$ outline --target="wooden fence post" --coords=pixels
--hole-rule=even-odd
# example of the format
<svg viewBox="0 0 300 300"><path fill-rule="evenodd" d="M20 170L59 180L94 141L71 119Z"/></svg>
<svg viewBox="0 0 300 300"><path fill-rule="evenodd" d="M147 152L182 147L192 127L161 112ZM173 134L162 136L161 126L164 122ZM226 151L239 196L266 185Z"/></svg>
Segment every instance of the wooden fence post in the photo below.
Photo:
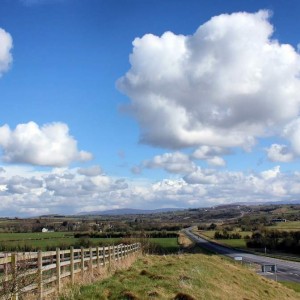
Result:
<svg viewBox="0 0 300 300"><path fill-rule="evenodd" d="M72 247L70 247L70 267L71 283L74 284L74 248Z"/></svg>
<svg viewBox="0 0 300 300"><path fill-rule="evenodd" d="M111 246L109 245L108 249L109 247L109 258L108 256L109 262L109 271L111 271L111 254L112 256L111 250Z"/></svg>
<svg viewBox="0 0 300 300"><path fill-rule="evenodd" d="M119 263L119 245L117 245L117 260Z"/></svg>
<svg viewBox="0 0 300 300"><path fill-rule="evenodd" d="M61 275L60 258L60 249L58 248L56 248L56 269L57 285L57 290L59 294L61 291Z"/></svg>
<svg viewBox="0 0 300 300"><path fill-rule="evenodd" d="M11 256L11 262L12 274L12 278L14 285L13 291L12 300L17 300L19 299L18 295L18 291L17 274L17 264L18 260L17 253L12 253Z"/></svg>
<svg viewBox="0 0 300 300"><path fill-rule="evenodd" d="M81 247L81 270L82 278L84 275L84 249L85 248Z"/></svg>
<svg viewBox="0 0 300 300"><path fill-rule="evenodd" d="M89 260L89 267L90 275L94 274L93 273L93 252L91 246L89 249L89 257L90 255Z"/></svg>
<svg viewBox="0 0 300 300"><path fill-rule="evenodd" d="M8 273L8 264L7 262L3 265L4 279L3 286L5 290L7 289ZM8 258L8 254L6 253L4 253L4 258L6 259Z"/></svg>
<svg viewBox="0 0 300 300"><path fill-rule="evenodd" d="M106 262L106 256L105 258L106 254L105 246L103 246L103 265L105 268Z"/></svg>
<svg viewBox="0 0 300 300"><path fill-rule="evenodd" d="M115 244L114 246L113 244L113 262L115 262L116 258Z"/></svg>
<svg viewBox="0 0 300 300"><path fill-rule="evenodd" d="M38 284L38 299L41 300L43 299L43 278L42 274L43 260L42 252L40 249L38 252Z"/></svg>
<svg viewBox="0 0 300 300"><path fill-rule="evenodd" d="M99 250L99 246L97 246L96 249L96 257L98 272L100 268L100 263Z"/></svg>

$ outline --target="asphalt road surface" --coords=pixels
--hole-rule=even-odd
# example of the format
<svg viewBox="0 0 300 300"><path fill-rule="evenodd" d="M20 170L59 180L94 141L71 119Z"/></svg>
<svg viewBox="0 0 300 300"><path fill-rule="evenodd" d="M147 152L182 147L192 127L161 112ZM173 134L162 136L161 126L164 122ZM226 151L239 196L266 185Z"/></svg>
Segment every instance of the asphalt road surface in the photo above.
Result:
<svg viewBox="0 0 300 300"><path fill-rule="evenodd" d="M242 257L242 262L252 263L262 265L277 265L277 270L276 274L278 280L283 281L291 281L300 283L300 263L298 262L289 261L257 255L244 252L231 248L223 246L217 244L202 238L198 236L191 232L191 228L189 228L184 230L185 234L188 236L201 247L210 251L220 254L224 255L233 259L236 257ZM262 272L258 273L271 279L276 279L275 274L271 272L265 273Z"/></svg>

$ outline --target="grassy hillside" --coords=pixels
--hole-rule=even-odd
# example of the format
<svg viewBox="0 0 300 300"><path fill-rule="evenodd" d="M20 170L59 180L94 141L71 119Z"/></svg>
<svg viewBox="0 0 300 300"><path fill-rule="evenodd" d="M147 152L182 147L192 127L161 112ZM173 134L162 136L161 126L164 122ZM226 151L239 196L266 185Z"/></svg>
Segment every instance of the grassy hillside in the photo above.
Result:
<svg viewBox="0 0 300 300"><path fill-rule="evenodd" d="M61 297L61 300L106 299L166 299L189 300L195 299L200 300L215 300L219 299L224 300L228 299L232 300L239 299L243 300L284 299L300 299L300 294L278 283L266 279L257 275L246 267L240 265L214 255L196 254L186 254L182 255L152 256L141 257L129 270L119 271L113 276L98 283L80 287L75 287L69 295Z"/></svg>

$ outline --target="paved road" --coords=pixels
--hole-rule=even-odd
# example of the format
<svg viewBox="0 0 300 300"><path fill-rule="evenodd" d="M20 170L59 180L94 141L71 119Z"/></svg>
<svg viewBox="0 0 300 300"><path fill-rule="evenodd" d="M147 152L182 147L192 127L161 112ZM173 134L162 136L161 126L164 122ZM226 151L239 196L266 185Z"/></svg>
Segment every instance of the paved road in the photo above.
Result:
<svg viewBox="0 0 300 300"><path fill-rule="evenodd" d="M291 281L300 283L300 263L273 258L261 256L243 252L238 250L222 246L215 243L211 242L196 235L191 232L191 228L189 228L184 230L185 234L191 238L194 241L201 247L210 251L227 256L233 259L238 256L242 258L244 262L255 263L260 265L269 264L277 264L277 276L278 280L287 281ZM275 276L269 273L271 279L275 279ZM263 275L269 275L267 274L260 274Z"/></svg>

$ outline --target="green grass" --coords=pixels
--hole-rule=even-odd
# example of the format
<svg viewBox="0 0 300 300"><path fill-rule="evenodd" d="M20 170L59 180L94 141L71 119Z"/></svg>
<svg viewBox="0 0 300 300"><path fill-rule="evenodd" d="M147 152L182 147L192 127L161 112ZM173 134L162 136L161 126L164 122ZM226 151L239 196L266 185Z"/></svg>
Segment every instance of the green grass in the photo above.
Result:
<svg viewBox="0 0 300 300"><path fill-rule="evenodd" d="M246 243L247 242L243 239L219 239L215 241L219 242L218 243L231 247L245 249L247 248Z"/></svg>
<svg viewBox="0 0 300 300"><path fill-rule="evenodd" d="M222 230L204 230L202 232L202 230L198 232L210 238L214 239L215 232L218 231L222 232ZM228 232L229 234L237 232L242 236L242 238L248 235L249 236L251 237L252 233L251 231L237 231L239 230L236 231Z"/></svg>
<svg viewBox="0 0 300 300"><path fill-rule="evenodd" d="M289 288L297 292L298 293L300 293L300 283L292 282L284 281L280 281L280 283ZM300 300L300 295L299 298Z"/></svg>
<svg viewBox="0 0 300 300"><path fill-rule="evenodd" d="M293 231L300 231L300 221L289 221L287 222L278 222L277 225L268 227L268 229L280 230Z"/></svg>
<svg viewBox="0 0 300 300"><path fill-rule="evenodd" d="M28 249L31 247L33 251L37 249L45 251L50 247L53 249L57 247L64 249L73 246L79 245L79 242L83 239L79 238L74 238L73 233L54 232L52 233L0 233L0 248L5 246L8 251L14 251L15 248L17 252L18 251L24 249ZM157 245L161 249L163 253L173 253L179 250L179 246L176 238L149 238L149 242ZM122 243L122 238L92 238L86 239L83 240L92 242L92 246L101 245L105 245ZM131 242L127 237L125 240ZM132 242L136 241L133 238Z"/></svg>
<svg viewBox="0 0 300 300"><path fill-rule="evenodd" d="M210 239L211 239L220 244L222 244L226 246L237 248L245 249L247 248L246 244L246 240L242 238L244 237L248 235L251 236L252 232L248 231L243 232L239 232L239 235L240 233L242 237L241 239L219 239L215 240L214 237L216 231L214 230L209 230L205 231L200 231L199 233Z"/></svg>
<svg viewBox="0 0 300 300"><path fill-rule="evenodd" d="M140 259L127 270L118 271L111 277L93 284L83 286L77 285L70 291L65 293L65 296L61 296L60 300L82 300L87 299L91 300L138 299L186 299L209 300L226 300L239 299L256 300L254 299L266 300L299 299L299 295L294 291L276 282L257 275L246 267L236 263L227 260L215 255L193 254L184 254L186 255L147 256Z"/></svg>
<svg viewBox="0 0 300 300"><path fill-rule="evenodd" d="M162 248L163 251L167 253L173 253L178 251L179 249L178 241L177 238L150 238L149 240L150 242L155 244Z"/></svg>
<svg viewBox="0 0 300 300"><path fill-rule="evenodd" d="M28 240L12 241L0 242L0 245L5 245L12 248L15 247L19 247L26 246L35 248L41 250L46 250L50 247L54 248L58 247L63 249L64 248L78 245L81 239L75 238L62 239L58 239L52 238L54 239L46 240ZM86 239L89 240L92 244L93 245L99 245L106 244L104 245L115 244L119 243L122 241L118 238L97 238L93 239Z"/></svg>
<svg viewBox="0 0 300 300"><path fill-rule="evenodd" d="M15 240L24 240L39 239L43 239L62 238L66 238L73 237L73 233L65 232L50 232L44 233L39 232L35 233L0 233L0 241Z"/></svg>

